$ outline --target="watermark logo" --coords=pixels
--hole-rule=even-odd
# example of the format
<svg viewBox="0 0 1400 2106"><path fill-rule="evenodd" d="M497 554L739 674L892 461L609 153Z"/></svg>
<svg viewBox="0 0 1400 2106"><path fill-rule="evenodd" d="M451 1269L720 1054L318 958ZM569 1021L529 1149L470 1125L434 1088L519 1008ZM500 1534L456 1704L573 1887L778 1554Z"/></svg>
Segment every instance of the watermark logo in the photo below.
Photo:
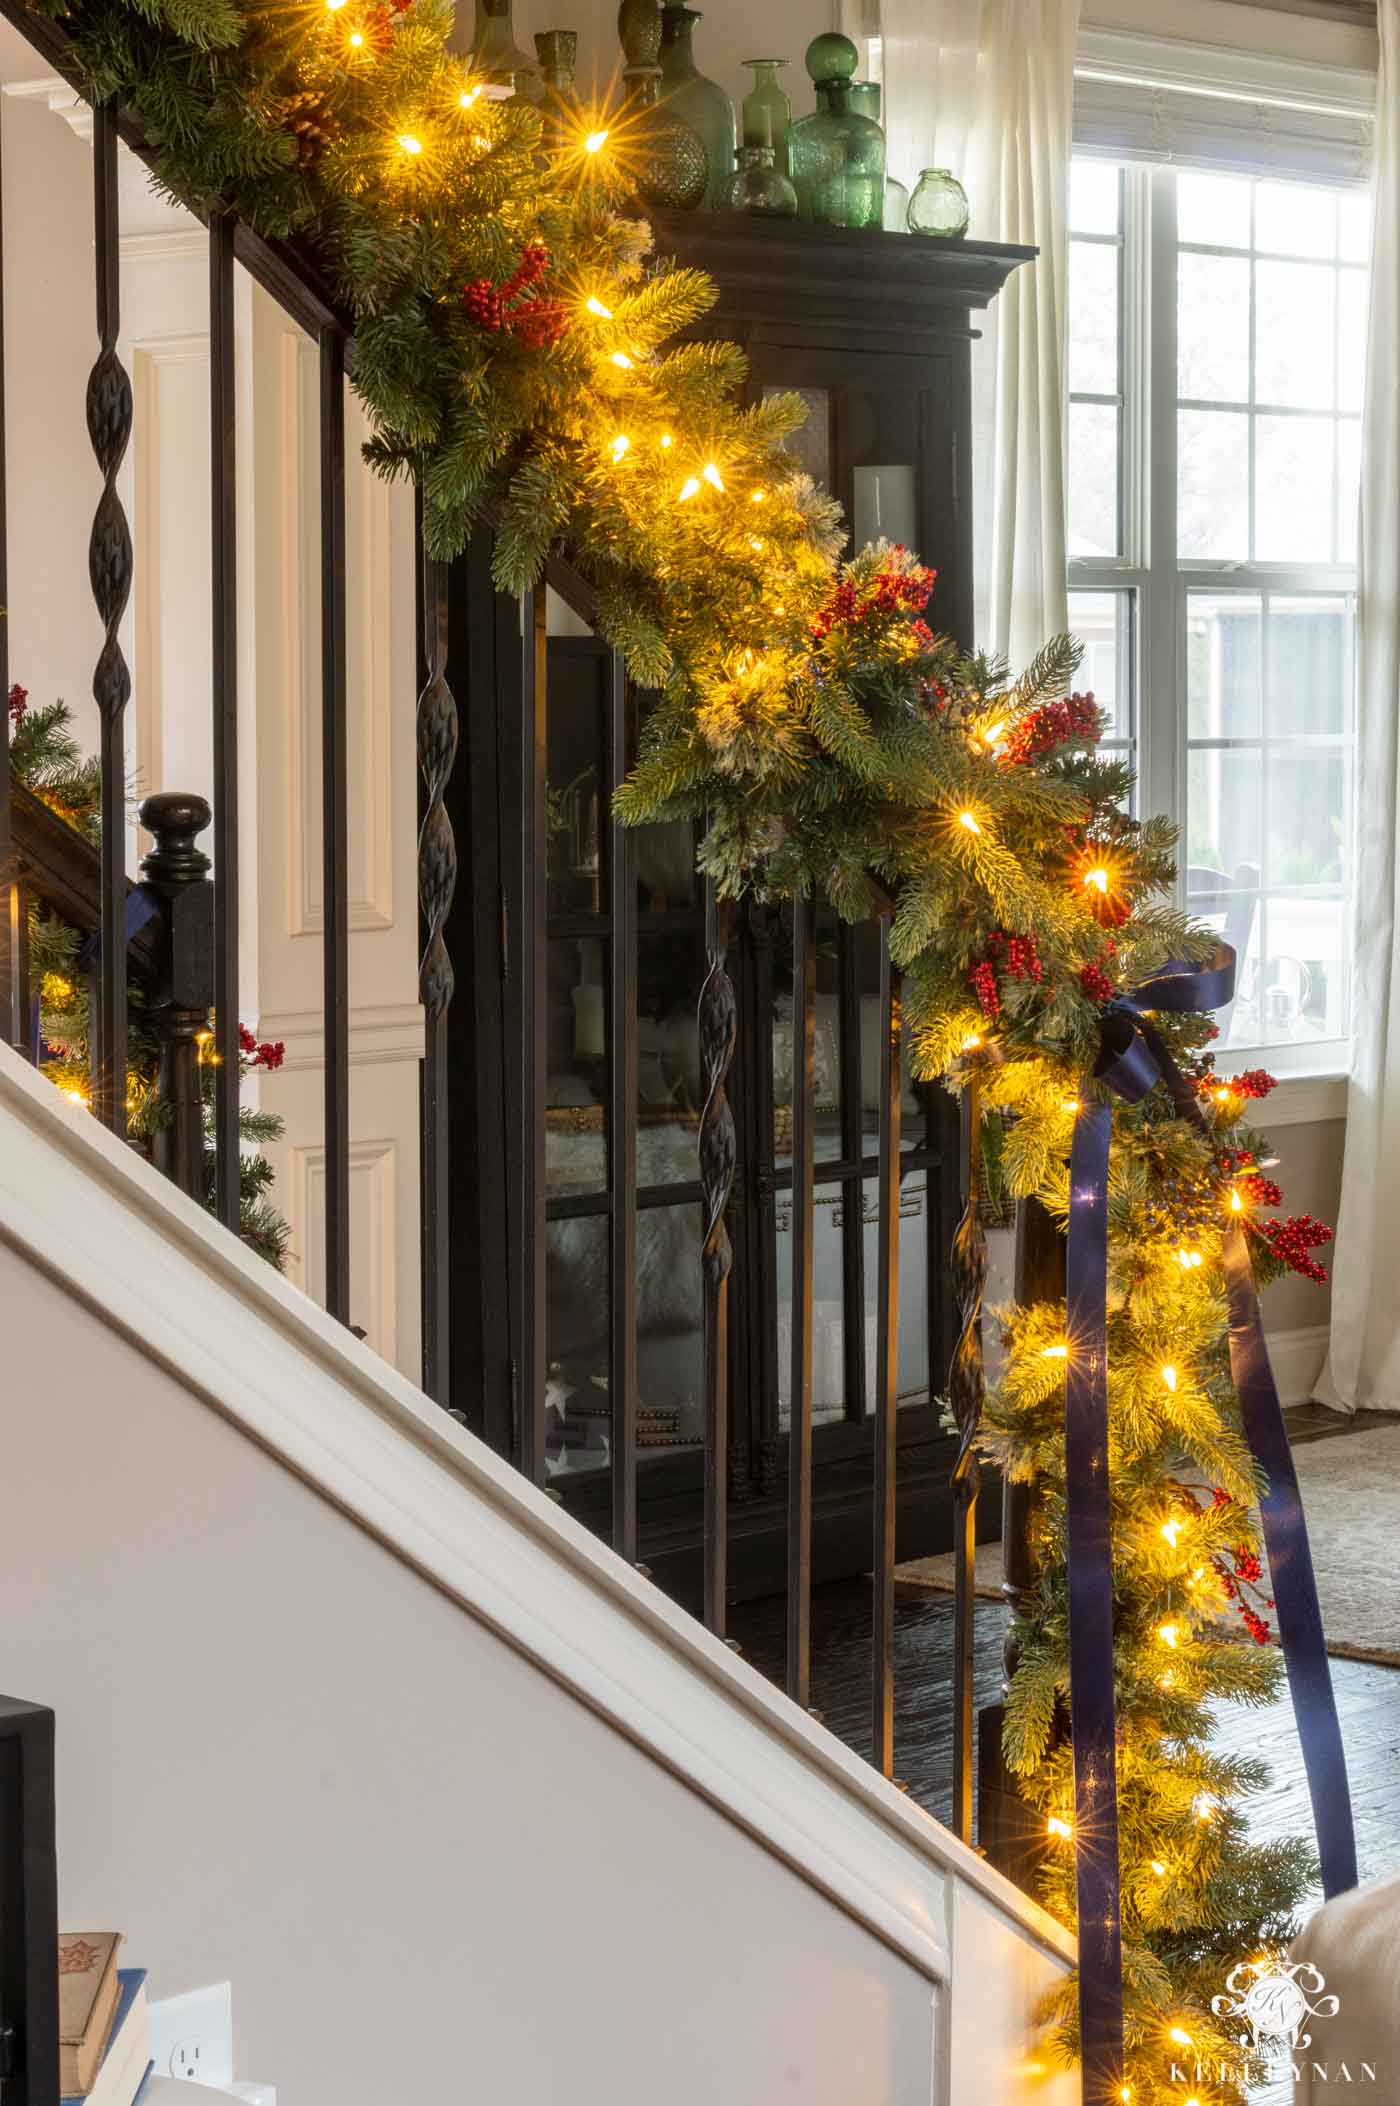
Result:
<svg viewBox="0 0 1400 2106"><path fill-rule="evenodd" d="M1298 2050L1311 2046L1311 2033L1305 2030L1311 2021L1337 2015L1341 2002L1335 1994L1327 1993L1324 1975L1309 1962L1270 1957L1266 1962L1244 1962L1233 1969L1225 1984L1226 1993L1212 1998L1212 2010L1217 2016L1242 2019L1247 2028L1237 2038L1249 2059L1273 2062L1288 2060Z"/></svg>

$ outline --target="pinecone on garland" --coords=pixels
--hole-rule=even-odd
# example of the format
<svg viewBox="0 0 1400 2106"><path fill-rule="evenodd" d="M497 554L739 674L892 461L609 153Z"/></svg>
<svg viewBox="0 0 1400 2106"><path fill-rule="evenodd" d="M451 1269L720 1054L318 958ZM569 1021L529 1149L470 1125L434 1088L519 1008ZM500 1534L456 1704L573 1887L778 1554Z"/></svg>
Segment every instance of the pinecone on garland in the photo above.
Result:
<svg viewBox="0 0 1400 2106"><path fill-rule="evenodd" d="M339 127L323 96L318 91L307 89L290 95L280 103L277 114L280 127L289 134L295 145L297 166L302 169L310 168L336 139Z"/></svg>

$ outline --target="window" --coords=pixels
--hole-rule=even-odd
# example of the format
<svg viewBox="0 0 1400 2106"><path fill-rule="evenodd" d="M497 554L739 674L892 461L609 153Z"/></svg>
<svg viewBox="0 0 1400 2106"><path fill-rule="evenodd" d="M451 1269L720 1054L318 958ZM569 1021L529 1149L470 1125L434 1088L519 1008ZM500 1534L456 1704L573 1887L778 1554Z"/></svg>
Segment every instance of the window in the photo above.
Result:
<svg viewBox="0 0 1400 2106"><path fill-rule="evenodd" d="M1224 1049L1265 1051L1278 1069L1337 1067L1349 1031L1348 920L1352 827L1356 524L1367 300L1368 210L1364 193L1320 184L1076 159L1071 186L1069 406L1070 620L1086 646L1085 680L1110 714L1109 740L1140 769L1142 808L1173 812L1182 828L1181 897L1191 912L1220 929L1240 957L1236 1000L1220 1019Z"/></svg>

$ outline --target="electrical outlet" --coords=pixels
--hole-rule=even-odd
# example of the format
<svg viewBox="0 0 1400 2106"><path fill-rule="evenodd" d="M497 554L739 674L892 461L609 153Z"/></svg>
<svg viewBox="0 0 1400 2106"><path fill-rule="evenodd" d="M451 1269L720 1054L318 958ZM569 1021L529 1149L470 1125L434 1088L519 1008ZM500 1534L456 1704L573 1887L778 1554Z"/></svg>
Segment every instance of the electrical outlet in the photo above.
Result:
<svg viewBox="0 0 1400 2106"><path fill-rule="evenodd" d="M232 1984L224 1982L149 2004L151 2054L157 2074L207 2086L228 2086L233 2082Z"/></svg>

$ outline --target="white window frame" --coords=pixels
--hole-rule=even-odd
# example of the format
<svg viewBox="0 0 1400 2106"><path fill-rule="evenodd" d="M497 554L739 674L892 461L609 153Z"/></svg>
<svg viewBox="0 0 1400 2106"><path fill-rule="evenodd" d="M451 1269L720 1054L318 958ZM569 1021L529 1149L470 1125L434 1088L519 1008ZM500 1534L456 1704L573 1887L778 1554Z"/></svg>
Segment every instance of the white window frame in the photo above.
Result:
<svg viewBox="0 0 1400 2106"><path fill-rule="evenodd" d="M1188 753L1185 638L1188 595L1192 590L1355 595L1355 566L1179 559L1177 555L1177 226L1175 170L1171 164L1120 160L1116 153L1099 150L1122 167L1122 265L1120 277L1120 553L1117 557L1070 558L1069 591L1132 592L1131 724L1138 778L1137 809L1172 814L1185 827ZM1350 1037L1288 1045L1232 1046L1221 1057L1231 1070L1260 1062L1281 1075L1345 1075L1352 1055ZM1177 896L1185 904L1184 855ZM1255 172L1265 177L1274 171L1262 164Z"/></svg>

